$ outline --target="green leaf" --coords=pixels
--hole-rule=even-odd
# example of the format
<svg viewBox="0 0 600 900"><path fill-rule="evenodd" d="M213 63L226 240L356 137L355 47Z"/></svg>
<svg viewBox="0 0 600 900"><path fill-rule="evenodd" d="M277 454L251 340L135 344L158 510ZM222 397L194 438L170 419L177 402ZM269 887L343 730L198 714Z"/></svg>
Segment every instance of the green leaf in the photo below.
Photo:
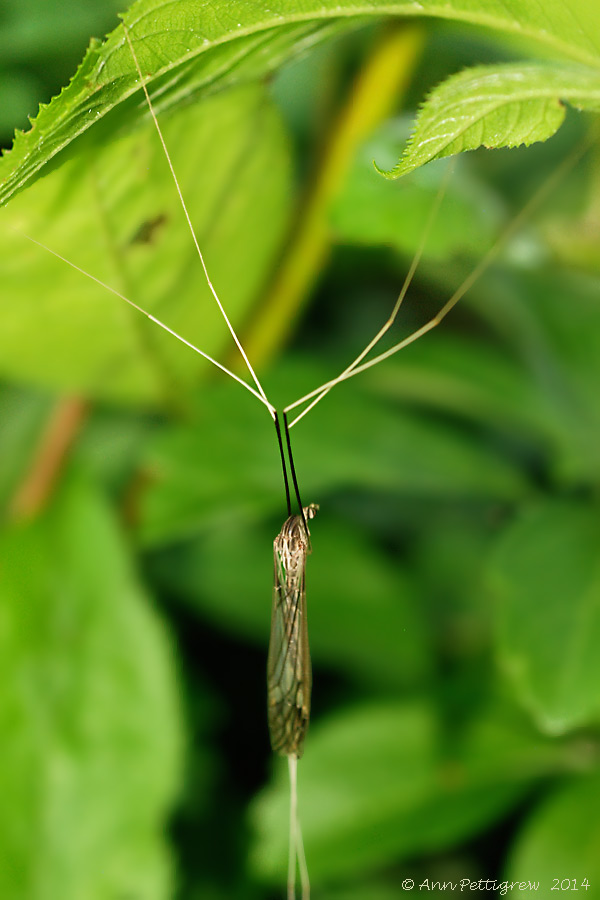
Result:
<svg viewBox="0 0 600 900"><path fill-rule="evenodd" d="M414 403L496 429L507 430L513 437L518 435L531 440L549 442L559 429L552 421L550 399L546 398L524 365L510 358L506 352L489 343L477 343L460 335L439 331L428 340L418 342L410 354L399 354L395 360L376 369L370 377L370 386L384 396Z"/></svg>
<svg viewBox="0 0 600 900"><path fill-rule="evenodd" d="M368 375L370 387L384 396L409 402L486 427L538 458L556 484L577 485L598 481L597 446L600 440L600 408L597 399L600 388L600 307L597 300L600 283L598 277L558 268L541 256L544 265L534 270L518 265L488 272L472 295L463 299L473 313L495 332L496 341L478 341L451 333L452 321ZM410 307L411 297L404 302Z"/></svg>
<svg viewBox="0 0 600 900"><path fill-rule="evenodd" d="M454 721L450 725L449 746L442 745L431 795L403 826L403 856L437 852L455 846L497 821L528 794L540 779L564 771L568 764L569 749L557 742L542 738L510 708L498 703L493 706L488 699L489 707L480 708L472 723L460 731Z"/></svg>
<svg viewBox="0 0 600 900"><path fill-rule="evenodd" d="M597 721L600 714L600 565L598 558L599 517L597 507L571 502L547 501L522 514L502 535L491 563L490 580L497 602L497 638L499 662L508 675L518 698L528 707L541 727L549 733L558 734L586 723Z"/></svg>
<svg viewBox="0 0 600 900"><path fill-rule="evenodd" d="M228 335L200 276L194 287L191 244L139 91L139 79L121 27L100 47L92 48L70 86L40 114L32 131L16 140L14 149L0 162L0 174L8 197L30 182L47 162L80 135L69 152L56 158L66 164L11 204L2 238L5 261L0 356L3 375L121 401L175 405L205 365L118 300L10 230L15 228L33 236L150 310L205 351L222 359ZM288 220L289 158L281 125L260 90L247 83L278 66L285 59L364 14L411 14L413 4L315 4L298 10L291 1L274 11L254 5L223 2L218 11L184 0L175 4L141 0L130 11L130 31L155 98L163 123L209 269L233 321L248 320L250 307L267 281ZM556 9L538 13L509 13L490 0L475 10L438 3L425 4L427 14L463 19L531 37L578 58L590 56L592 29L583 38ZM144 118L148 128L122 137ZM586 21L583 8L577 20Z"/></svg>
<svg viewBox="0 0 600 900"><path fill-rule="evenodd" d="M2 234L4 264L0 340L0 369L3 374L122 401L143 403L174 402L209 364L122 301L24 237L30 235L126 295L211 355L222 356L231 341L204 278L156 133L148 122L144 129L110 144L87 142L79 156L17 198L4 216L10 220ZM164 131L208 268L234 319L243 317L263 284L286 225L290 174L289 151L278 116L261 87L250 85L220 94L168 118Z"/></svg>
<svg viewBox="0 0 600 900"><path fill-rule="evenodd" d="M417 252L441 186L445 184L442 211L432 222L424 252L427 258L443 261L456 254L465 253L481 256L492 244L502 220L500 203L489 187L478 181L464 167L456 166L451 173L447 173L447 164L421 169L394 189L379 177L372 164L374 158L383 166L393 166L407 137L406 121L393 120L388 122L360 149L340 195L333 205L332 220L337 236L346 242L370 245L392 245L410 258Z"/></svg>
<svg viewBox="0 0 600 900"><path fill-rule="evenodd" d="M595 774L589 777L580 777L550 794L531 815L519 834L513 847L506 873L507 879L517 881L537 881L548 892L556 882L569 884L569 890L578 890L590 900L598 900L600 896L600 856L597 851L600 844L600 818L597 813L600 806L600 776ZM585 879L590 887L586 889L583 883Z"/></svg>
<svg viewBox="0 0 600 900"><path fill-rule="evenodd" d="M353 709L330 717L323 727L312 730L308 739L311 748L299 766L300 814L306 853L314 884L341 873L349 877L389 858L402 842L401 820L421 804L430 791L435 766L436 728L435 720L426 706L382 704ZM259 837L250 864L263 879L279 881L285 865L287 836L285 827L287 799L287 767L279 766L275 784L260 796L250 813Z"/></svg>
<svg viewBox="0 0 600 900"><path fill-rule="evenodd" d="M482 678L482 666L489 655L491 623L489 605L482 589L482 575L483 563L496 530L496 524L490 512L495 504L482 504L474 509L460 503L436 508L435 516L424 512L415 523L416 538L411 553L411 561L416 571L412 573L419 588L420 604L434 638L436 648L448 667L453 666L457 687L451 687L448 677L445 688L446 702L451 704L450 695L455 690L461 693L460 705L465 702L465 687L460 688L459 679L464 678L472 687L469 697L488 690L487 667Z"/></svg>
<svg viewBox="0 0 600 900"><path fill-rule="evenodd" d="M388 172L376 166L379 172L389 178L397 178L430 161L482 146L490 148L527 146L537 141L544 141L555 133L562 123L565 115L564 100L581 109L597 110L600 105L600 71L554 63L512 63L503 65L475 67L450 77L433 91L424 103L403 159Z"/></svg>
<svg viewBox="0 0 600 900"><path fill-rule="evenodd" d="M72 481L43 518L31 525L6 531L0 539L2 570L0 574L0 840L0 895L18 900L110 900L118 896L164 900L172 895L171 861L163 833L178 785L181 761L181 726L170 641L131 569L119 532L103 502L86 484Z"/></svg>
<svg viewBox="0 0 600 900"><path fill-rule="evenodd" d="M587 0L572 0L568 7L557 1L539 8L524 4L508 7L499 0L481 0L476 5L469 0L424 0L416 6L413 2L378 2L374 0L311 0L301 3L285 0L274 9L263 4L223 0L208 7L197 0L179 0L176 6L164 0L137 0L125 17L145 77L149 77L162 109L202 97L224 87L265 76L293 54L308 47L352 18L378 15L433 16L475 24L531 40L562 55L589 65L598 64L599 21ZM0 168L1 202L5 202L33 178L40 168L76 138L139 90L139 80L121 25L101 44L93 42L69 86L50 104L41 108L32 131L17 135L11 154L5 157ZM129 120L137 113L128 103L122 117Z"/></svg>
<svg viewBox="0 0 600 900"><path fill-rule="evenodd" d="M543 267L539 273L523 273L513 295L517 304L521 295L522 309L515 322L522 345L528 351L531 374L537 384L536 389L540 396L540 410L555 438L557 452L553 465L553 473L557 481L577 486L583 482L598 483L598 472L596 448L600 439L600 406L597 399L600 386L600 307L597 301L600 279L583 273L555 270L551 267ZM508 320L511 315L510 305L498 306L495 314Z"/></svg>
<svg viewBox="0 0 600 900"><path fill-rule="evenodd" d="M298 768L299 808L308 863L314 885L354 877L408 857L449 848L507 811L539 777L562 767L562 748L534 734L514 717L494 710L484 713L473 727L460 734L454 724L449 748L432 714L425 704L375 703L333 715L310 730L304 756ZM257 798L251 813L257 837L250 864L260 877L269 881L281 880L286 861L287 767L278 767L273 783Z"/></svg>

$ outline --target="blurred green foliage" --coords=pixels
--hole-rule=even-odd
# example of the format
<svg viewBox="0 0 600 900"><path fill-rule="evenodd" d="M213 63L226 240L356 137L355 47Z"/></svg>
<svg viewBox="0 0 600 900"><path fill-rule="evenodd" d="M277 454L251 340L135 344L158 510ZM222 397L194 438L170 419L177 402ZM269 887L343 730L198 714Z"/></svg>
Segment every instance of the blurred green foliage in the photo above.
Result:
<svg viewBox="0 0 600 900"><path fill-rule="evenodd" d="M108 115L92 129L92 63L41 121L49 142L3 160L12 189L32 180L2 214L0 445L0 896L15 900L204 900L282 897L286 860L287 772L283 761L270 759L264 705L273 541L285 515L277 448L268 414L253 397L118 299L22 235L38 240L125 294L215 357L235 367L226 330L212 304L156 138L138 97L126 99L135 71L118 31L93 59L123 69L97 91ZM574 879L588 898L600 897L600 654L599 474L600 318L598 262L598 148L594 143L515 233L440 328L327 397L292 432L304 502L320 502L307 578L314 679L313 718L299 772L301 819L315 898L385 900L401 896L403 879L459 882L461 878L540 882L539 896L549 896L555 879ZM270 399L284 405L342 370L386 320L443 183L447 192L388 346L431 318L498 240L524 204L585 138L589 123L573 111L553 141L524 150L471 153L450 164L440 160L393 183L380 178L371 162L391 169L402 154L416 107L440 80L468 65L505 63L544 50L587 63L588 106L600 80L583 36L561 23L559 4L547 5L544 38L533 7L518 52L502 5L491 0L472 7L471 25L485 20L512 35L431 23L402 108L362 143L320 215L328 227L328 260L294 325L293 340L256 364ZM255 330L274 275L295 252L294 238L340 111L353 97L355 75L376 58L390 24L373 21L357 31L349 1L346 21L317 22L290 2L262 36L249 27L273 14L259 4L221 4L222 17L200 20L190 45L209 34L205 62L186 65L173 23L173 69L156 77L156 100L209 271L242 338ZM64 77L53 18L36 17L33 5L13 8L0 42L13 43L21 95L45 72L50 93ZM53 469L50 433L65 392L90 401L60 467ZM25 522L15 515L24 484L50 469L49 491ZM79 56L93 26L83 14L64 31ZM464 17L459 2L427 7L432 16ZM592 37L600 24L582 2L579 12ZM540 107L523 106L518 135L531 117L533 131ZM149 66L157 47L138 34ZM28 33L35 17L35 37L18 45L10 35ZM269 82L263 76L298 56ZM189 0L174 8L191 16Z"/></svg>

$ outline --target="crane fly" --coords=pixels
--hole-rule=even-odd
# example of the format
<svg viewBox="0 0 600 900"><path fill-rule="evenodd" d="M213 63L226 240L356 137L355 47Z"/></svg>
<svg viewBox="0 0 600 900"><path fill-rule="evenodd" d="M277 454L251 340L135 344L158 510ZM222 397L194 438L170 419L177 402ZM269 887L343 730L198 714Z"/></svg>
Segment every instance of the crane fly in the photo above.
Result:
<svg viewBox="0 0 600 900"><path fill-rule="evenodd" d="M274 581L271 630L267 666L268 700L268 720L272 749L285 756L301 757L310 714L311 670L307 623L305 569L307 556L310 552L310 534L307 522L316 515L319 505L311 504L302 509L302 514L288 516L274 542Z"/></svg>
<svg viewBox="0 0 600 900"><path fill-rule="evenodd" d="M143 75L128 27L123 21L124 38L129 46L145 100L160 140L206 280L213 297L249 372L252 383L247 382L115 289L33 238L27 238L116 295L158 326L206 359L249 391L266 407L275 424L284 477L288 516L274 542L274 573L270 642L267 662L268 724L273 751L288 758L290 776L290 839L289 840L287 900L295 900L296 868L299 867L303 900L309 900L310 888L297 810L296 762L302 755L310 715L311 671L306 613L306 560L311 551L309 524L319 509L317 504L302 505L291 451L290 431L333 387L388 358L438 325L499 253L501 248L534 206L538 205L566 167L562 167L539 189L520 214L513 219L492 248L433 318L388 349L369 359L366 358L381 339L392 328L424 249L432 225L436 216L445 190L445 180L441 187L422 235L413 261L389 318L359 354L339 375L316 388L283 409L283 430L285 435L288 463L286 461L278 412L268 399L210 279L195 233L147 88L149 77ZM287 464L294 488L298 512L292 513ZM287 413L300 407L301 410L289 425Z"/></svg>
<svg viewBox="0 0 600 900"><path fill-rule="evenodd" d="M284 410L283 421L289 467L299 511L292 515L288 473L278 414L274 418L284 481L288 516L273 544L274 564L274 578L270 636L267 666L267 711L270 740L273 751L288 758L290 794L287 892L288 900L295 900L296 862L299 866L303 900L309 900L310 884L297 808L297 761L302 756L307 728L309 723L312 680L306 605L306 559L311 551L310 534L308 523L316 514L319 508L314 502L303 508L293 459L287 414Z"/></svg>

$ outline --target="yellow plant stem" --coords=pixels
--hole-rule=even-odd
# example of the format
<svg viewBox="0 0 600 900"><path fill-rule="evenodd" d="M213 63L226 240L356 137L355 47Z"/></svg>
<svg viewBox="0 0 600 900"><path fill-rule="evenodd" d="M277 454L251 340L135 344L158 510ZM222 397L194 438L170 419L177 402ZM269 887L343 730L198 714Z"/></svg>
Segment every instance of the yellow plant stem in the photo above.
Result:
<svg viewBox="0 0 600 900"><path fill-rule="evenodd" d="M244 337L244 346L256 366L264 365L287 340L300 310L320 272L329 252L332 238L328 217L332 201L342 186L357 149L364 140L398 106L399 101L411 79L424 42L423 28L410 24L386 29L354 82L349 96L333 126L323 159L299 216L298 225L265 300Z"/></svg>

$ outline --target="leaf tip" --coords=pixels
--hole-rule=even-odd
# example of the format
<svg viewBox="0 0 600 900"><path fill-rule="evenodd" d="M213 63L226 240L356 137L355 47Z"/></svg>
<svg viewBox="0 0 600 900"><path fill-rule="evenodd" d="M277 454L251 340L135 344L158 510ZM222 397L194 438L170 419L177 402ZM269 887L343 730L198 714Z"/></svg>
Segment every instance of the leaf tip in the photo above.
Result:
<svg viewBox="0 0 600 900"><path fill-rule="evenodd" d="M373 158L372 162L375 170L379 175L389 180L394 180L398 178L402 173L402 165L400 162L390 169L385 169L379 166Z"/></svg>

